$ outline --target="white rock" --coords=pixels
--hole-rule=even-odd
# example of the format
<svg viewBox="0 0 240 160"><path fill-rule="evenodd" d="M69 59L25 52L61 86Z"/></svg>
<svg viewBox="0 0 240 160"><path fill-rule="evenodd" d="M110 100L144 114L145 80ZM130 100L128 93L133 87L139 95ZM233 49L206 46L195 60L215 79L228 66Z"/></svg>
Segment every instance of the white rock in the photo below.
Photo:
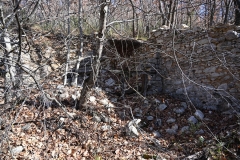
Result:
<svg viewBox="0 0 240 160"><path fill-rule="evenodd" d="M134 135L139 136L139 134L135 126L130 126L129 129L129 131L133 133Z"/></svg>
<svg viewBox="0 0 240 160"><path fill-rule="evenodd" d="M60 94L59 98L62 100L64 100L68 98L69 98L69 94L68 91L63 92L65 93Z"/></svg>
<svg viewBox="0 0 240 160"><path fill-rule="evenodd" d="M107 125L105 125L101 127L102 131L107 131L111 129L111 126Z"/></svg>
<svg viewBox="0 0 240 160"><path fill-rule="evenodd" d="M185 24L181 24L179 27L179 29L189 29L190 27L189 26Z"/></svg>
<svg viewBox="0 0 240 160"><path fill-rule="evenodd" d="M95 102L96 101L96 97L94 96L90 96L89 98L90 102Z"/></svg>
<svg viewBox="0 0 240 160"><path fill-rule="evenodd" d="M169 29L170 27L166 25L164 25L159 28L161 29Z"/></svg>
<svg viewBox="0 0 240 160"><path fill-rule="evenodd" d="M136 136L140 135L139 134L138 131L136 127L138 127L138 123L142 120L140 119L134 119L128 123L126 127L126 130L128 135L132 135L132 134Z"/></svg>
<svg viewBox="0 0 240 160"><path fill-rule="evenodd" d="M103 105L108 105L109 104L109 100L106 98L102 99L98 102Z"/></svg>
<svg viewBox="0 0 240 160"><path fill-rule="evenodd" d="M16 147L11 150L11 153L14 155L16 155L23 151L24 147L23 149L23 146L18 146Z"/></svg>
<svg viewBox="0 0 240 160"><path fill-rule="evenodd" d="M76 100L77 99L76 95L72 94L72 96L71 96L73 100Z"/></svg>

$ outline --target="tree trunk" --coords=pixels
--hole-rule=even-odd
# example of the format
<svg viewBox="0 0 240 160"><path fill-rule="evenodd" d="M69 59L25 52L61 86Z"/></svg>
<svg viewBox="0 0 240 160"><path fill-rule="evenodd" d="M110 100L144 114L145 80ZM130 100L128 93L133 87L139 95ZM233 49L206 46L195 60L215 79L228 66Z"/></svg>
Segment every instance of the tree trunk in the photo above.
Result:
<svg viewBox="0 0 240 160"><path fill-rule="evenodd" d="M162 21L161 25L165 25L166 24L166 20L165 13L163 10L163 8L161 0L158 0L159 4L159 8L162 19L160 20Z"/></svg>
<svg viewBox="0 0 240 160"><path fill-rule="evenodd" d="M135 21L134 23L135 15L135 10L132 0L129 0L131 4L133 13L132 17L133 19L132 23L133 27L132 25L132 29L133 39L135 36Z"/></svg>
<svg viewBox="0 0 240 160"><path fill-rule="evenodd" d="M14 85L15 81L16 70L13 63L13 52L11 51L12 49L11 42L9 37L10 37L7 33L7 29L4 29L1 35L0 39L3 44L4 48L5 48L4 55L4 65L6 73L4 78L5 92L5 98L4 96L5 102L3 103L8 103L12 101L13 100L13 96L12 89ZM0 17L2 28L6 28L3 14L2 4L0 2Z"/></svg>
<svg viewBox="0 0 240 160"><path fill-rule="evenodd" d="M175 24L175 16L176 12L177 0L176 0L173 2L173 6L171 10L171 28L174 28Z"/></svg>
<svg viewBox="0 0 240 160"><path fill-rule="evenodd" d="M111 0L101 0L100 11L99 25L98 40L98 49L96 58L94 58L93 65L93 70L89 77L86 80L83 85L82 91L81 92L81 96L78 103L76 107L76 109L81 109L84 105L86 101L86 96L88 92L95 84L97 80L99 74L100 66L100 60L102 56L102 52L104 43L106 26L107 18L108 8L110 1Z"/></svg>
<svg viewBox="0 0 240 160"><path fill-rule="evenodd" d="M211 6L211 10L210 19L209 25L212 26L213 25L213 21L216 8L216 0L213 0L213 3L212 1L210 2ZM214 4L211 4L212 3Z"/></svg>
<svg viewBox="0 0 240 160"><path fill-rule="evenodd" d="M79 6L78 10L79 16L79 28L80 36L79 34L80 38L80 46L79 51L78 60L76 64L75 71L76 72L74 76L74 79L72 84L73 86L77 86L78 76L78 72L80 64L82 58L83 48L83 38L82 23L82 0L79 0Z"/></svg>
<svg viewBox="0 0 240 160"><path fill-rule="evenodd" d="M234 0L234 4L236 9L235 10L235 25L240 25L240 0Z"/></svg>
<svg viewBox="0 0 240 160"><path fill-rule="evenodd" d="M67 34L68 32L67 38L68 36L67 41L67 56L66 61L65 72L64 81L64 85L68 84L67 83L67 77L69 65L70 47L70 0L67 1L68 5L67 3L68 7L67 5L68 16L67 23L68 29Z"/></svg>
<svg viewBox="0 0 240 160"><path fill-rule="evenodd" d="M12 89L14 85L15 79L15 75L16 71L13 62L13 53L11 51L12 48L10 43L9 35L6 33L2 33L1 41L4 43L5 50L4 57L4 62L5 70L6 72L4 81L5 83L5 103L7 103L12 102L13 98L13 94Z"/></svg>

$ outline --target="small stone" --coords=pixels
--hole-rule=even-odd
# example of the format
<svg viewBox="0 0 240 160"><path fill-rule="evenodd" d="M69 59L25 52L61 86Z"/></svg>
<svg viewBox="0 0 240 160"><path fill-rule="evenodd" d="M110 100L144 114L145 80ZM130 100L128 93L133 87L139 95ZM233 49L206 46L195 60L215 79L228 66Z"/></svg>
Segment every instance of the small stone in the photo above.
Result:
<svg viewBox="0 0 240 160"><path fill-rule="evenodd" d="M157 105L158 104L161 102L157 99L154 99L154 101Z"/></svg>
<svg viewBox="0 0 240 160"><path fill-rule="evenodd" d="M72 96L71 96L73 100L76 100L77 99L76 95L72 94Z"/></svg>
<svg viewBox="0 0 240 160"><path fill-rule="evenodd" d="M166 131L168 134L175 135L176 133L176 131L172 129L166 129Z"/></svg>
<svg viewBox="0 0 240 160"><path fill-rule="evenodd" d="M110 122L110 118L109 118L103 114L101 114L101 121L105 123L109 123Z"/></svg>
<svg viewBox="0 0 240 160"><path fill-rule="evenodd" d="M57 87L57 89L63 89L64 87L64 85L59 84Z"/></svg>
<svg viewBox="0 0 240 160"><path fill-rule="evenodd" d="M68 99L69 98L69 94L66 90L64 93L60 94L59 98L62 100Z"/></svg>
<svg viewBox="0 0 240 160"><path fill-rule="evenodd" d="M101 122L101 118L99 116L95 115L93 118L93 121L97 122Z"/></svg>
<svg viewBox="0 0 240 160"><path fill-rule="evenodd" d="M31 129L31 125L29 124L27 124L23 126L22 129L23 131L27 131Z"/></svg>
<svg viewBox="0 0 240 160"><path fill-rule="evenodd" d="M194 133L199 135L200 134L204 134L204 130L202 129L199 130Z"/></svg>
<svg viewBox="0 0 240 160"><path fill-rule="evenodd" d="M158 110L162 111L166 109L167 107L167 105L165 104L161 104L158 106Z"/></svg>
<svg viewBox="0 0 240 160"><path fill-rule="evenodd" d="M144 100L144 104L148 104L149 103L148 100Z"/></svg>
<svg viewBox="0 0 240 160"><path fill-rule="evenodd" d="M106 97L105 99L102 99L98 102L103 105L108 105L109 101Z"/></svg>
<svg viewBox="0 0 240 160"><path fill-rule="evenodd" d="M151 121L155 118L152 116L147 116L147 120L150 121Z"/></svg>
<svg viewBox="0 0 240 160"><path fill-rule="evenodd" d="M16 147L11 150L11 153L14 155L16 155L23 151L24 147L23 149L23 146L18 146Z"/></svg>
<svg viewBox="0 0 240 160"><path fill-rule="evenodd" d="M157 127L160 127L162 124L162 120L161 119L157 119L155 123Z"/></svg>
<svg viewBox="0 0 240 160"><path fill-rule="evenodd" d="M95 102L96 101L96 97L92 96L91 95L89 99L90 101L91 102Z"/></svg>
<svg viewBox="0 0 240 160"><path fill-rule="evenodd" d="M110 87L114 85L115 85L115 81L111 78L110 78L106 80L105 85Z"/></svg>
<svg viewBox="0 0 240 160"><path fill-rule="evenodd" d="M177 133L178 125L176 123L174 126L173 125L171 129L166 129L166 131L168 134L175 135Z"/></svg>
<svg viewBox="0 0 240 160"><path fill-rule="evenodd" d="M239 33L235 31L230 30L225 34L225 38L228 40L230 40L237 39L239 37Z"/></svg>
<svg viewBox="0 0 240 160"><path fill-rule="evenodd" d="M183 133L189 130L189 126L185 126L181 128L181 132Z"/></svg>
<svg viewBox="0 0 240 160"><path fill-rule="evenodd" d="M199 121L193 116L192 116L188 118L188 122L194 124L195 124Z"/></svg>
<svg viewBox="0 0 240 160"><path fill-rule="evenodd" d="M194 115L201 120L203 120L204 116L204 115L200 110L196 110L196 113L195 111Z"/></svg>
<svg viewBox="0 0 240 160"><path fill-rule="evenodd" d="M105 88L105 91L108 92L112 92L112 89L109 88Z"/></svg>
<svg viewBox="0 0 240 160"><path fill-rule="evenodd" d="M102 131L107 131L111 129L111 126L107 125L105 125L101 127Z"/></svg>
<svg viewBox="0 0 240 160"><path fill-rule="evenodd" d="M170 123L174 123L176 120L177 119L171 118L170 118L165 122Z"/></svg>
<svg viewBox="0 0 240 160"><path fill-rule="evenodd" d="M178 129L178 125L176 123L173 127L172 125L172 129L177 130Z"/></svg>
<svg viewBox="0 0 240 160"><path fill-rule="evenodd" d="M111 100L110 98L111 102L117 102L117 98L111 98Z"/></svg>
<svg viewBox="0 0 240 160"><path fill-rule="evenodd" d="M141 120L142 119L134 119L128 123L126 127L126 130L128 135L132 135L139 136L139 134L137 128L136 128Z"/></svg>
<svg viewBox="0 0 240 160"><path fill-rule="evenodd" d="M161 136L161 134L157 131L153 131L153 136L156 138L160 138Z"/></svg>
<svg viewBox="0 0 240 160"><path fill-rule="evenodd" d="M185 102L181 102L181 106L185 109L187 109L187 103Z"/></svg>
<svg viewBox="0 0 240 160"><path fill-rule="evenodd" d="M181 107L177 108L174 108L173 111L178 114L183 114L185 112L185 108Z"/></svg>

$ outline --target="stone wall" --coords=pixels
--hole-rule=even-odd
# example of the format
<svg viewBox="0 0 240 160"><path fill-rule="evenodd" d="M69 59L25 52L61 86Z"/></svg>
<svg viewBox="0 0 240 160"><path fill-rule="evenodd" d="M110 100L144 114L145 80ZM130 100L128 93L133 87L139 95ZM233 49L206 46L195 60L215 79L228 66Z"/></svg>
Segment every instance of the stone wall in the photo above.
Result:
<svg viewBox="0 0 240 160"><path fill-rule="evenodd" d="M240 32L232 29L234 27L224 28L222 30L218 28L207 31L205 31L199 28L195 28L194 30L176 30L162 29L152 32L151 38L148 41L151 45L146 45L144 53L155 54L156 59L152 61L158 61L157 65L159 65L158 70L161 79L158 84L158 88L164 93L166 93L176 98L191 100L195 106L202 108L210 109L225 110L232 106L234 107L238 106L240 97ZM159 79L159 75L154 77Z"/></svg>

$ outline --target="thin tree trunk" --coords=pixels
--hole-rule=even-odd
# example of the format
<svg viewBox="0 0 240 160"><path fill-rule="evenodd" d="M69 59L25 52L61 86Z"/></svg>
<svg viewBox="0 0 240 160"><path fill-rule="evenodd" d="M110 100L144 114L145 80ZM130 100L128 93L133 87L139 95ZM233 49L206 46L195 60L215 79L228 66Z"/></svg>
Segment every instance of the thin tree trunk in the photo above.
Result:
<svg viewBox="0 0 240 160"><path fill-rule="evenodd" d="M211 5L211 9L210 20L209 25L212 26L213 25L213 21L216 8L216 0L213 0L213 2L211 1L210 3L214 3Z"/></svg>
<svg viewBox="0 0 240 160"><path fill-rule="evenodd" d="M88 91L94 86L97 80L99 74L100 66L100 60L102 56L102 52L104 44L105 37L105 33L107 20L108 7L110 3L110 0L101 0L100 11L99 26L98 39L99 37L98 44L98 48L97 55L93 62L93 70L89 77L86 80L83 85L83 87L81 93L81 97L80 97L78 105L77 104L76 109L81 109L84 105L86 101Z"/></svg>
<svg viewBox="0 0 240 160"><path fill-rule="evenodd" d="M226 24L228 23L228 22L229 8L232 1L233 0L226 0L224 1L226 9L224 16L224 22L222 23Z"/></svg>
<svg viewBox="0 0 240 160"><path fill-rule="evenodd" d="M67 41L67 56L66 61L65 72L64 81L64 85L68 84L67 83L67 77L69 65L70 47L70 2L69 0L67 1L68 5L67 3L68 7L67 5L68 17L67 22L68 28L67 35L68 33L67 38L68 36Z"/></svg>
<svg viewBox="0 0 240 160"><path fill-rule="evenodd" d="M132 25L132 32L134 38L135 36L135 21L134 23L135 15L135 10L132 0L129 0L131 4L133 13L132 17L133 19L132 23L133 27Z"/></svg>
<svg viewBox="0 0 240 160"><path fill-rule="evenodd" d="M79 6L78 10L79 16L79 28L80 36L79 34L80 38L80 45L78 59L75 69L75 73L76 71L72 85L75 86L77 86L78 76L78 72L80 64L82 58L83 48L83 38L82 23L82 0L79 0Z"/></svg>
<svg viewBox="0 0 240 160"><path fill-rule="evenodd" d="M167 14L168 12L167 24L170 28L171 27L171 23L170 18L171 20L171 15L172 1L174 0L170 0L169 5L169 7L165 6L167 7L167 12L168 10Z"/></svg>
<svg viewBox="0 0 240 160"><path fill-rule="evenodd" d="M234 4L236 9L235 10L235 25L240 25L240 0L234 0Z"/></svg>
<svg viewBox="0 0 240 160"><path fill-rule="evenodd" d="M163 12L162 4L161 0L158 0L159 4L159 9L161 16L161 21L162 21L161 25L165 25L166 23L165 12Z"/></svg>
<svg viewBox="0 0 240 160"><path fill-rule="evenodd" d="M4 78L5 92L5 98L4 96L5 102L3 103L8 103L12 101L13 99L13 95L12 91L11 91L14 85L15 79L15 75L16 71L13 62L13 52L11 52L12 48L10 38L8 37L10 37L7 33L7 29L4 29L2 33L1 34L0 39L3 44L4 48L5 46L4 57L4 65L6 73ZM1 24L3 27L4 28L6 27L5 24L3 12L2 3L0 3L0 16Z"/></svg>
<svg viewBox="0 0 240 160"><path fill-rule="evenodd" d="M175 12L176 8L177 0L176 0L173 2L173 6L171 12L171 28L174 28L175 24L175 18L176 10Z"/></svg>

